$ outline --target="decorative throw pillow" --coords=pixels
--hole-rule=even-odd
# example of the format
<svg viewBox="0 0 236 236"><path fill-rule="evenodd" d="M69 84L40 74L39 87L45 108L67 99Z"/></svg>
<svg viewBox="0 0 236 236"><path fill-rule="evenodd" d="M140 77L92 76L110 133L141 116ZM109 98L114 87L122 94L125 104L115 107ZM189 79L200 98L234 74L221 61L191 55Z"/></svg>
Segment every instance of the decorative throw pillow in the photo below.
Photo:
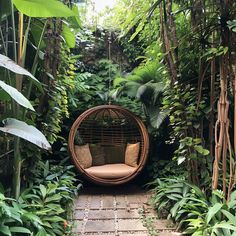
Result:
<svg viewBox="0 0 236 236"><path fill-rule="evenodd" d="M88 168L92 166L92 157L90 152L89 145L87 144L85 145L80 145L82 146L76 145L75 146L75 151L77 159L82 168Z"/></svg>
<svg viewBox="0 0 236 236"><path fill-rule="evenodd" d="M125 164L126 164L133 167L137 167L138 160L140 147L140 142L132 144L128 143L127 145L125 153Z"/></svg>
<svg viewBox="0 0 236 236"><path fill-rule="evenodd" d="M105 163L105 155L103 147L99 144L90 144L89 147L90 147L90 151L92 156L92 166L97 166L106 164Z"/></svg>
<svg viewBox="0 0 236 236"><path fill-rule="evenodd" d="M75 134L74 143L76 145L85 145L85 144L78 130L77 130Z"/></svg>
<svg viewBox="0 0 236 236"><path fill-rule="evenodd" d="M123 144L124 145L114 146L104 146L105 159L106 163L107 164L124 163L125 159L125 145Z"/></svg>

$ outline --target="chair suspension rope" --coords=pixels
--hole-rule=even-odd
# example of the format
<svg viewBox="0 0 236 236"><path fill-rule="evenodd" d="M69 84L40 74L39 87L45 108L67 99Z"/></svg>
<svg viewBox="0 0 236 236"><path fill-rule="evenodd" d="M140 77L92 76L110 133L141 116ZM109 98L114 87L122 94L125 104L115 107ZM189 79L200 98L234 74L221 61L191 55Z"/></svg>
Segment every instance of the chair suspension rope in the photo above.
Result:
<svg viewBox="0 0 236 236"><path fill-rule="evenodd" d="M108 52L109 68L109 77L108 92L108 96L107 94L108 98L108 103L110 106L111 102L110 92L111 90L111 31L109 32L108 41Z"/></svg>

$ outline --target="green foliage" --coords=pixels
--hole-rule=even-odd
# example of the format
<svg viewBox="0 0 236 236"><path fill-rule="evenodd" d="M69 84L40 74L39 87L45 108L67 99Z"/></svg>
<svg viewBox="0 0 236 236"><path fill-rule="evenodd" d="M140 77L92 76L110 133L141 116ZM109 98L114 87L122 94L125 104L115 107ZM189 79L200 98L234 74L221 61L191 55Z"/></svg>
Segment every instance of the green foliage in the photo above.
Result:
<svg viewBox="0 0 236 236"><path fill-rule="evenodd" d="M227 202L222 191L218 190L212 192L212 196L208 197L197 187L187 182L183 179L175 178L177 179L157 179L151 183L154 187L154 194L152 200L152 202L155 206L159 214L167 213L174 221L179 222L179 228L182 228L187 235L213 235L218 236L222 235L226 236L235 234L236 228L235 220L236 212L236 191L232 192L230 199L231 200Z"/></svg>
<svg viewBox="0 0 236 236"><path fill-rule="evenodd" d="M0 195L0 232L4 235L8 235L10 236L26 234L38 236L52 236L56 235L60 236L71 232L71 227L68 221L69 217L68 213L70 212L74 196L77 192L80 185L76 186L76 181L74 172L72 172L72 166L64 167L60 165L50 165L49 162L44 163L40 161L38 167L34 174L34 178L31 174L32 181L31 186L23 191L17 203L14 199L6 198L1 190Z"/></svg>
<svg viewBox="0 0 236 236"><path fill-rule="evenodd" d="M187 175L187 171L180 165L176 165L176 162L171 160L165 160L152 157L151 158L151 163L148 163L147 170L148 168L148 172L151 178L155 180L155 179L160 178L169 178L169 176L178 176L179 178L183 178Z"/></svg>
<svg viewBox="0 0 236 236"><path fill-rule="evenodd" d="M109 99L112 99L109 93L109 86L111 90L111 87L114 76L119 73L117 65L106 59L101 59L90 66L89 70L90 72L87 71L78 73L75 79L75 86L73 90L74 94L69 95L73 102L72 105L76 106L71 109L77 109L77 106L81 110L86 110L87 108L101 104L108 103Z"/></svg>
<svg viewBox="0 0 236 236"><path fill-rule="evenodd" d="M2 131L6 133L14 135L34 144L41 148L45 149L46 150L51 150L51 145L50 145L45 137L39 130L32 126L27 124L24 122L17 120L13 118L8 118L3 121L4 125L4 127L0 127L0 131Z"/></svg>
<svg viewBox="0 0 236 236"><path fill-rule="evenodd" d="M35 110L27 98L21 93L18 90L11 86L7 85L4 81L0 81L0 86L2 90L0 90L0 95L1 101L9 101L11 97L13 99L17 102L17 103L24 107L33 111Z"/></svg>
<svg viewBox="0 0 236 236"><path fill-rule="evenodd" d="M20 235L23 233L27 234L31 234L31 231L25 227L21 226L23 225L22 218L24 212L19 208L17 203L12 199L5 197L2 191L0 191L0 231L1 235L9 235L7 236L16 235Z"/></svg>
<svg viewBox="0 0 236 236"><path fill-rule="evenodd" d="M189 86L183 86L176 84L172 87L168 87L165 91L163 101L162 103L163 105L162 109L169 111L169 119L172 130L170 140L171 143L178 142L178 149L174 153L174 158L180 166L183 163L187 163L192 160L199 162L202 167L200 173L194 173L194 175L200 174L202 177L201 182L209 181L209 173L206 168L206 166L210 165L209 151L204 146L204 141L203 137L199 136L199 130L202 126L203 120L209 111L204 98L198 103L197 100L197 94L194 88L192 88Z"/></svg>
<svg viewBox="0 0 236 236"><path fill-rule="evenodd" d="M58 0L13 0L13 2L15 6L19 11L28 16L33 17L43 17L41 18L50 17L66 17L73 16L76 14Z"/></svg>
<svg viewBox="0 0 236 236"><path fill-rule="evenodd" d="M114 81L114 87L116 87L116 91L114 93L114 97L119 97L126 96L131 98L135 98L141 102L143 106L144 113L148 121L149 125L150 133L154 129L158 129L166 117L166 111L162 111L160 110L163 91L164 91L163 80L165 73L165 68L162 66L156 63L156 61L152 61L145 64L140 65L139 67L134 70L131 74L124 78L116 78Z"/></svg>
<svg viewBox="0 0 236 236"><path fill-rule="evenodd" d="M76 68L75 65L76 60L70 53L70 49L66 46L62 44L60 54L60 65L56 77L51 77L54 83L53 89L50 87L47 91L49 97L47 113L42 117L36 120L42 122L43 129L48 141L52 144L58 139L65 139L60 136L62 120L69 117L68 104L71 104L73 98L72 93L76 88L77 82L76 84L75 73ZM35 100L36 104L41 100Z"/></svg>

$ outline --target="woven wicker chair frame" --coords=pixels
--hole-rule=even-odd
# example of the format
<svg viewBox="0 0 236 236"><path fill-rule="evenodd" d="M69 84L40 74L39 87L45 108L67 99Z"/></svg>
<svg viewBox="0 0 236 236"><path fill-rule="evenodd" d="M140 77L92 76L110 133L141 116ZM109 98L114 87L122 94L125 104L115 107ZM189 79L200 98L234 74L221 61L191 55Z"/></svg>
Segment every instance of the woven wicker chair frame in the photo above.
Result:
<svg viewBox="0 0 236 236"><path fill-rule="evenodd" d="M144 166L146 162L148 156L149 146L149 138L147 130L144 124L139 118L129 111L119 106L115 105L100 105L102 106L97 106L90 109L81 114L76 120L72 126L69 134L69 138L68 142L69 146L69 150L73 161L78 170L85 178L94 183L102 185L116 185L123 184L130 181L140 173ZM130 143L140 142L140 151L139 155L138 166L133 173L127 176L121 178L113 179L105 179L90 175L82 168L78 161L76 157L74 146L75 141L75 137L78 132L84 143L90 143L88 144L97 143L107 146L112 146Z"/></svg>

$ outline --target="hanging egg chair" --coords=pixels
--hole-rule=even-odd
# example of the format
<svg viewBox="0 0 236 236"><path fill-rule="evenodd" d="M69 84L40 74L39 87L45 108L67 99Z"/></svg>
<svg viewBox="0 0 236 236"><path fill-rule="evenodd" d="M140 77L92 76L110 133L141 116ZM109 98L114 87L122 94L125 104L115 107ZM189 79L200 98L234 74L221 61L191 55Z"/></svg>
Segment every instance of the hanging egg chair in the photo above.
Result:
<svg viewBox="0 0 236 236"><path fill-rule="evenodd" d="M68 143L71 156L75 165L85 178L97 184L104 185L118 185L131 181L143 168L147 159L149 147L149 138L148 133L143 123L139 118L129 111L117 105L100 105L92 108L86 111L79 116L74 123L70 131Z"/></svg>

